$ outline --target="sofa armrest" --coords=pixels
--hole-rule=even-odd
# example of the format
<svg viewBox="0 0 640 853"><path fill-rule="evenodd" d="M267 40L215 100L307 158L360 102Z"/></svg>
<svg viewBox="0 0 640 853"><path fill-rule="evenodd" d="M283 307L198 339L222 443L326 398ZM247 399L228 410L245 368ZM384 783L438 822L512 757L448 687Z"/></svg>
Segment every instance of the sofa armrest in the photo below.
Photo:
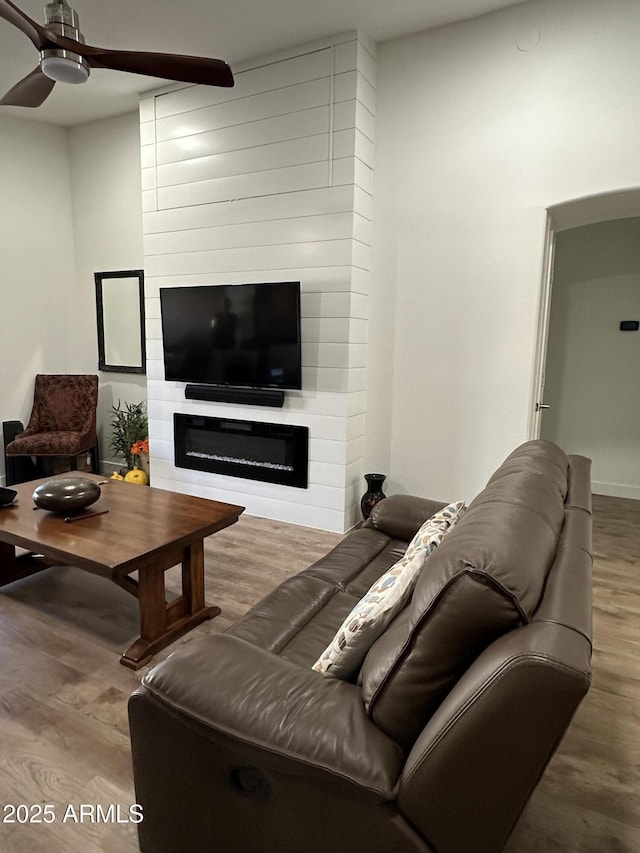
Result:
<svg viewBox="0 0 640 853"><path fill-rule="evenodd" d="M371 514L365 525L373 527L396 539L404 541L410 541L425 521L447 505L445 502L437 501L406 494L394 494L381 501L373 507Z"/></svg>
<svg viewBox="0 0 640 853"><path fill-rule="evenodd" d="M498 639L481 654L445 699L415 742L403 770L397 802L401 812L425 834L440 853L492 853L501 849L590 685L590 644L583 635L563 625L540 621L514 630Z"/></svg>
<svg viewBox="0 0 640 853"><path fill-rule="evenodd" d="M278 766L302 763L306 772L331 773L375 793L384 800L392 798L403 763L403 752L397 744L377 728L365 713L360 688L356 685L330 678L279 657L233 635L213 635L200 642L193 642L153 668L143 679L143 688L158 701L225 738L263 753L264 763Z"/></svg>

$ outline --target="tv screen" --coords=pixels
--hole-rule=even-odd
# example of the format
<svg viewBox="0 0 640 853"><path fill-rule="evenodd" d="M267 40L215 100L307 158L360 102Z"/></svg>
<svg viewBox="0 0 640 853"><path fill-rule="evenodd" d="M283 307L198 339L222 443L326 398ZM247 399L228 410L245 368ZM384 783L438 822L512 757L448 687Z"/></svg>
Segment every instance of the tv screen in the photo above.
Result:
<svg viewBox="0 0 640 853"><path fill-rule="evenodd" d="M247 387L273 387L287 389L301 389L300 282L216 285L161 288L160 293L165 373L166 380Z"/></svg>

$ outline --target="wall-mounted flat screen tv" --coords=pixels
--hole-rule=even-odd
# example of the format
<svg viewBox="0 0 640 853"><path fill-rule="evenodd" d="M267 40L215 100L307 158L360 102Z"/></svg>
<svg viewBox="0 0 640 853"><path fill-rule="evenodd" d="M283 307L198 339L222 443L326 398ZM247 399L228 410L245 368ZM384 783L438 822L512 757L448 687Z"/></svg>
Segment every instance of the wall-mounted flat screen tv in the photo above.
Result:
<svg viewBox="0 0 640 853"><path fill-rule="evenodd" d="M174 287L160 289L165 380L204 384L291 389L301 389L300 288L300 282Z"/></svg>

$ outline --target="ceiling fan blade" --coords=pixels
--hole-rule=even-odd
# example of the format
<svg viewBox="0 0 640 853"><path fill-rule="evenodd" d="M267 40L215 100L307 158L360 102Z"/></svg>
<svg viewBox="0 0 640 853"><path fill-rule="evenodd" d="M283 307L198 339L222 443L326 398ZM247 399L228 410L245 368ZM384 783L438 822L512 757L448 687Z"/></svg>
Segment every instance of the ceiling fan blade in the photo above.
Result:
<svg viewBox="0 0 640 853"><path fill-rule="evenodd" d="M41 72L39 66L11 89L0 101L0 106L6 106L11 105L25 107L37 107L41 105L51 92L56 83Z"/></svg>
<svg viewBox="0 0 640 853"><path fill-rule="evenodd" d="M0 0L0 17L6 20L22 31L32 42L38 50L42 50L50 43L49 36L45 28L33 20L8 0Z"/></svg>
<svg viewBox="0 0 640 853"><path fill-rule="evenodd" d="M174 54L114 50L99 48L73 40L50 31L46 36L52 45L74 52L84 57L92 68L101 68L133 73L183 82L215 86L230 87L234 85L233 74L228 64L223 60Z"/></svg>
<svg viewBox="0 0 640 853"><path fill-rule="evenodd" d="M217 86L230 87L234 86L234 79L230 68L225 61L217 59L160 53L108 50L81 45L77 52L85 57L92 67L112 69L183 82Z"/></svg>

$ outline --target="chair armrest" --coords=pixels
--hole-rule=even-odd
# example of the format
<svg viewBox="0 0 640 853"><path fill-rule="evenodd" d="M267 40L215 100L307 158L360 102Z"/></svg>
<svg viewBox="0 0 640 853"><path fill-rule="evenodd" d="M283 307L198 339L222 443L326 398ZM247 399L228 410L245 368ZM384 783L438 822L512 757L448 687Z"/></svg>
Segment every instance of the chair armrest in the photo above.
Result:
<svg viewBox="0 0 640 853"><path fill-rule="evenodd" d="M306 770L337 775L386 799L392 799L404 759L400 747L376 727L365 713L360 688L356 685L325 676L279 657L232 635L214 635L200 642L192 642L152 669L143 679L143 688L158 701L212 730L211 734L263 751L265 763L303 763Z"/></svg>
<svg viewBox="0 0 640 853"><path fill-rule="evenodd" d="M369 519L365 522L365 526L372 526L394 538L404 541L410 541L425 521L448 504L444 502L436 501L407 494L395 494L384 499L374 506Z"/></svg>

